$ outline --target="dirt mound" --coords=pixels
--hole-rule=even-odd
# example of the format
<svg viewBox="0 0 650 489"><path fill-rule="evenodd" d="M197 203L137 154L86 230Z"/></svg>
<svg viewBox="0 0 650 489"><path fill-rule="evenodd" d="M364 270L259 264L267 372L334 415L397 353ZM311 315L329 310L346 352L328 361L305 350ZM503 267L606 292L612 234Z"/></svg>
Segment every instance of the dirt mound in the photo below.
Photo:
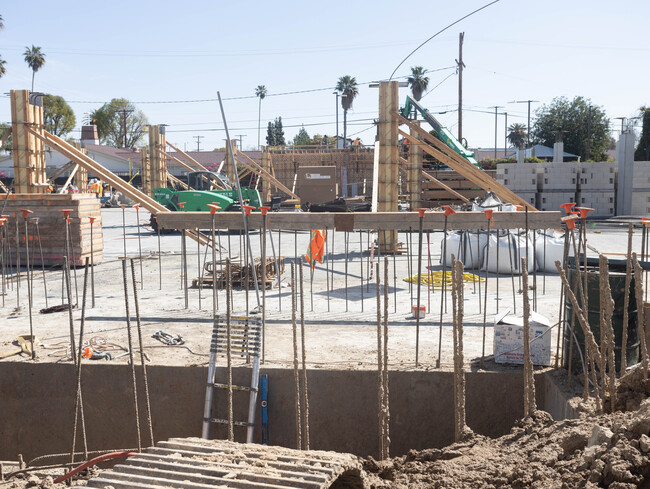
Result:
<svg viewBox="0 0 650 489"><path fill-rule="evenodd" d="M586 488L607 487L619 489L650 486L650 398L640 402L639 410L604 414L599 416L587 415L579 419L554 422L548 413L539 411L517 423L508 435L495 439L475 435L471 438L443 449L412 451L405 456L382 462L366 459L364 466L374 487L409 488L427 487L436 488L567 488L582 487Z"/></svg>

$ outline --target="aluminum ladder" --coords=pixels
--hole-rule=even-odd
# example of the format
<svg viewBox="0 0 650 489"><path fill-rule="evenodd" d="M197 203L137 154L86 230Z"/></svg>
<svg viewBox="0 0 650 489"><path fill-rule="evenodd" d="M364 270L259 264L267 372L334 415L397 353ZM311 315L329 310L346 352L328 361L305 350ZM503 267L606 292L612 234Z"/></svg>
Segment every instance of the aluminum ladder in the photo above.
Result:
<svg viewBox="0 0 650 489"><path fill-rule="evenodd" d="M252 444L253 440L259 381L261 338L261 318L255 317L231 316L230 322L231 332L231 355L246 358L246 362L251 366L251 386L232 385L233 392L249 392L249 402L248 417L246 421L238 420L233 420L233 426L245 426L247 430L246 442ZM212 414L215 389L228 390L228 384L217 382L216 375L217 371L216 364L219 354L227 355L227 324L225 316L217 316L214 323L211 344L204 410L202 434L202 438L209 439L210 423L229 424L228 418L213 417Z"/></svg>

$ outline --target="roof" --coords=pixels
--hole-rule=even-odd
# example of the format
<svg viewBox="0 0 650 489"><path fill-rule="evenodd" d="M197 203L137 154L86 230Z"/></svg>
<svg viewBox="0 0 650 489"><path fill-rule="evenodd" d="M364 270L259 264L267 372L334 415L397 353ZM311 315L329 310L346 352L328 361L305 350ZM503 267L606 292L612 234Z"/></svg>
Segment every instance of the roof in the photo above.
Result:
<svg viewBox="0 0 650 489"><path fill-rule="evenodd" d="M553 148L549 147L539 144L537 144L525 150L525 158L528 158L534 156L541 159L548 158L553 158ZM578 158L578 155L572 154L567 152L563 152L563 158ZM508 154L507 157L517 157L519 151L517 150L512 153Z"/></svg>
<svg viewBox="0 0 650 489"><path fill-rule="evenodd" d="M87 153L97 153L125 161L131 160L132 164L140 166L140 154L139 150L126 148L118 148L102 145L86 144ZM225 151L188 151L185 153L205 167L215 164L221 163L225 158ZM261 151L244 151L243 153L255 161L261 161ZM180 154L176 152L170 152L167 154L175 157L182 161L186 162L186 159ZM168 164L173 165L174 161L169 161Z"/></svg>

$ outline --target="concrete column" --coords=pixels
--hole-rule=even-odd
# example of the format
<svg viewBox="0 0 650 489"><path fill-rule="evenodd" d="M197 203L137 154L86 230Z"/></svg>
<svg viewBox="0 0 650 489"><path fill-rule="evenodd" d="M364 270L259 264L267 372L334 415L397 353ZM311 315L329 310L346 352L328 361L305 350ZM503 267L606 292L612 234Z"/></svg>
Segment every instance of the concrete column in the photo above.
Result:
<svg viewBox="0 0 650 489"><path fill-rule="evenodd" d="M616 148L616 159L618 167L616 203L616 216L622 216L632 215L632 196L634 173L634 152L635 136L633 132L628 130L621 133Z"/></svg>
<svg viewBox="0 0 650 489"><path fill-rule="evenodd" d="M377 188L372 190L377 192L378 212L398 212L398 190L397 186L399 165L398 140L398 126L396 115L399 107L398 88L398 82L393 81L389 82L380 82L379 93L379 147ZM393 231L381 231L379 235L379 249L381 253L395 253L397 244L397 233Z"/></svg>

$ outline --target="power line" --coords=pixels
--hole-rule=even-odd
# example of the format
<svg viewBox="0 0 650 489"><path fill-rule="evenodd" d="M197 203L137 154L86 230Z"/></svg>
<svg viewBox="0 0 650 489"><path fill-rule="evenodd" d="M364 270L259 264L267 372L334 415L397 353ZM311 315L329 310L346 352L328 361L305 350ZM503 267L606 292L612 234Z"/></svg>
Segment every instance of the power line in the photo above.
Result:
<svg viewBox="0 0 650 489"><path fill-rule="evenodd" d="M454 25L488 7L500 1L501 0L493 0L493 1L475 10L464 16L452 23L448 25L423 42L406 56L398 65L392 73L388 81L392 80L393 76L399 67L413 54L417 51L423 46L431 40Z"/></svg>

